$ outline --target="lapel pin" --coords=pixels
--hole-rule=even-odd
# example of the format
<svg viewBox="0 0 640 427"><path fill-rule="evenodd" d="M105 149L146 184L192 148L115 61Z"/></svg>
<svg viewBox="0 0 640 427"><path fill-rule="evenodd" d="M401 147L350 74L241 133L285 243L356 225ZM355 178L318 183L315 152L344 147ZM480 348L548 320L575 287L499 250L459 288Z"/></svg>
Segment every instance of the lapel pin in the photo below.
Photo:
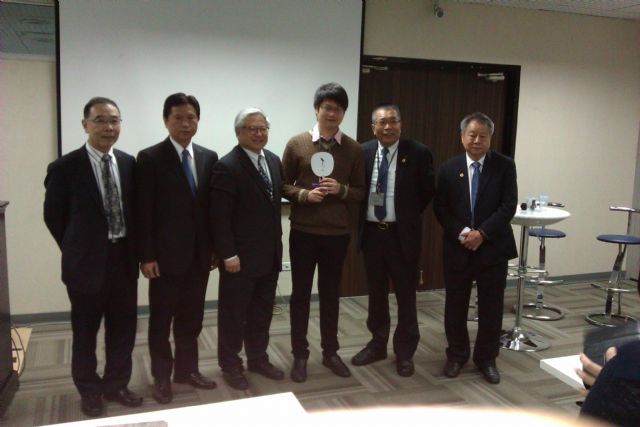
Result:
<svg viewBox="0 0 640 427"><path fill-rule="evenodd" d="M464 173L462 172L461 171L459 175L461 179L462 178L464 177Z"/></svg>
<svg viewBox="0 0 640 427"><path fill-rule="evenodd" d="M406 163L407 159L408 158L404 157L402 159L402 163Z"/></svg>

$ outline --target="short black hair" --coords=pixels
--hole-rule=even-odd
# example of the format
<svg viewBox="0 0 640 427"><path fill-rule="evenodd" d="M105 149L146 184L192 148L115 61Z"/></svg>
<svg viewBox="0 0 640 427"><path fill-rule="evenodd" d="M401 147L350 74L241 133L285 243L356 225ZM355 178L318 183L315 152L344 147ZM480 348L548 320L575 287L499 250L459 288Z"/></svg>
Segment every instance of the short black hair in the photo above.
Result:
<svg viewBox="0 0 640 427"><path fill-rule="evenodd" d="M317 110L322 102L327 99L334 101L346 111L348 106L348 96L345 89L341 85L337 83L332 82L321 85L316 91L314 97L314 109Z"/></svg>
<svg viewBox="0 0 640 427"><path fill-rule="evenodd" d="M84 119L87 119L89 117L91 108L96 105L101 104L110 104L114 106L120 112L119 108L115 101L105 97L92 97L87 103L84 107L83 114Z"/></svg>
<svg viewBox="0 0 640 427"><path fill-rule="evenodd" d="M184 105L188 104L192 106L195 110L198 121L200 118L200 107L199 103L196 98L192 95L187 95L181 92L168 95L164 103L163 112L163 118L166 120L169 116L171 112L172 107L177 106Z"/></svg>
<svg viewBox="0 0 640 427"><path fill-rule="evenodd" d="M376 113L380 110L392 110L396 113L398 120L401 120L401 115L399 107L395 104L389 102L385 102L377 105L376 106L372 111L372 123L374 123Z"/></svg>

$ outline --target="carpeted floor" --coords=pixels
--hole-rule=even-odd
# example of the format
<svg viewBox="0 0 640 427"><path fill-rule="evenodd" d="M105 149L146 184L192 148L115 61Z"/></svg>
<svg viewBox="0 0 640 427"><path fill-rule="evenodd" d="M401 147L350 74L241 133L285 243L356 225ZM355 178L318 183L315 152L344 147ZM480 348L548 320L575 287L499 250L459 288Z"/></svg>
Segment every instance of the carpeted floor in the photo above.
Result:
<svg viewBox="0 0 640 427"><path fill-rule="evenodd" d="M533 408L556 411L573 416L579 412L575 403L580 397L577 392L540 369L539 359L576 354L581 350L584 331L591 327L583 318L585 313L603 310L604 296L602 292L585 283L560 285L546 289L546 300L567 310L564 319L552 322L523 320L523 328L537 333L551 341L551 348L541 352L525 353L502 350L498 362L503 381L497 386L486 383L471 363L466 365L461 375L455 379L448 379L442 375L446 343L443 325L444 291L418 293L418 310L421 338L415 360L416 374L408 379L396 375L391 346L389 359L364 367L351 367L352 377L344 379L335 376L320 363L318 303L313 303L309 329L311 348L308 381L299 385L289 380L290 355L288 306L282 305L282 313L273 317L269 351L271 362L288 372L284 381L272 381L251 373L246 374L252 387L246 392L235 391L223 383L217 364L216 344L217 340L216 311L207 312L200 340L200 371L216 379L219 388L209 391L196 390L186 385L174 385L174 400L170 405L160 406L150 397L152 384L146 334L147 318L139 319L133 371L130 388L144 396L144 405L139 408L126 408L114 403L106 403L106 416L216 402L288 391L292 391L307 411L387 405L475 405L504 407ZM86 419L80 409L80 399L70 377L71 343L70 324L34 325L26 359L26 368L20 379L20 388L0 424L14 426L32 426ZM365 345L370 337L365 324L367 313L367 297L341 299L340 333L341 355L346 362ZM504 328L509 329L514 325L514 315L511 310L517 296L514 287L506 290ZM626 313L640 317L640 299L637 294L627 294L622 301ZM473 340L477 323L469 322L469 328ZM395 300L391 296L391 311L395 313ZM102 347L98 359L103 360Z"/></svg>

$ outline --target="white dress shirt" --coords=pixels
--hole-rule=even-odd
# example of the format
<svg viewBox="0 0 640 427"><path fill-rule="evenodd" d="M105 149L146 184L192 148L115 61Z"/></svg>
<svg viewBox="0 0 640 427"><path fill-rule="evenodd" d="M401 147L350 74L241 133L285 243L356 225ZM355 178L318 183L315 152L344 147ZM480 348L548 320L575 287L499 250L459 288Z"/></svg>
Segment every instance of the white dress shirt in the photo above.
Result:
<svg viewBox="0 0 640 427"><path fill-rule="evenodd" d="M383 222L395 222L396 218L394 198L396 176L397 156L397 150L399 145L399 141L388 147L387 161L390 162L387 177L387 186L385 194L386 204L386 215ZM377 188L377 184L379 169L382 159L382 152L383 148L382 144L378 141L378 146L374 161L374 165L371 178L370 193L375 193ZM375 209L370 197L369 198L367 213L367 221L377 222L381 221L375 215Z"/></svg>
<svg viewBox="0 0 640 427"><path fill-rule="evenodd" d="M193 148L193 144L190 142L187 147L183 147L179 144L170 136L170 140L177 152L179 159L180 163L182 163L182 151L187 150L189 154L189 163L196 188L198 187L197 173L195 164Z"/></svg>

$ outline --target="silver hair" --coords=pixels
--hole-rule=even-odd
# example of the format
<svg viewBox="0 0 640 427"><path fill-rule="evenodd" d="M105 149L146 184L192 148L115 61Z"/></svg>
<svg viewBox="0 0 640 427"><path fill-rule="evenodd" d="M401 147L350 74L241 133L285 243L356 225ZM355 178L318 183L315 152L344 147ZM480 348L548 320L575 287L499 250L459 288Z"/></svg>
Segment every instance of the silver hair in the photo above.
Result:
<svg viewBox="0 0 640 427"><path fill-rule="evenodd" d="M378 106L372 111L371 120L372 124L375 123L376 115L376 113L380 110L392 110L396 113L398 120L401 120L401 114L398 106L394 104L382 104Z"/></svg>
<svg viewBox="0 0 640 427"><path fill-rule="evenodd" d="M250 107L241 110L236 116L234 122L234 127L236 130L244 126L245 119L249 116L257 114L261 115L264 119L266 123L267 128L270 128L270 120L262 110L258 108Z"/></svg>
<svg viewBox="0 0 640 427"><path fill-rule="evenodd" d="M488 116L483 113L479 112L474 112L464 117L460 124L460 131L463 133L472 121L476 121L488 127L490 131L490 135L493 135L495 127L494 122Z"/></svg>

